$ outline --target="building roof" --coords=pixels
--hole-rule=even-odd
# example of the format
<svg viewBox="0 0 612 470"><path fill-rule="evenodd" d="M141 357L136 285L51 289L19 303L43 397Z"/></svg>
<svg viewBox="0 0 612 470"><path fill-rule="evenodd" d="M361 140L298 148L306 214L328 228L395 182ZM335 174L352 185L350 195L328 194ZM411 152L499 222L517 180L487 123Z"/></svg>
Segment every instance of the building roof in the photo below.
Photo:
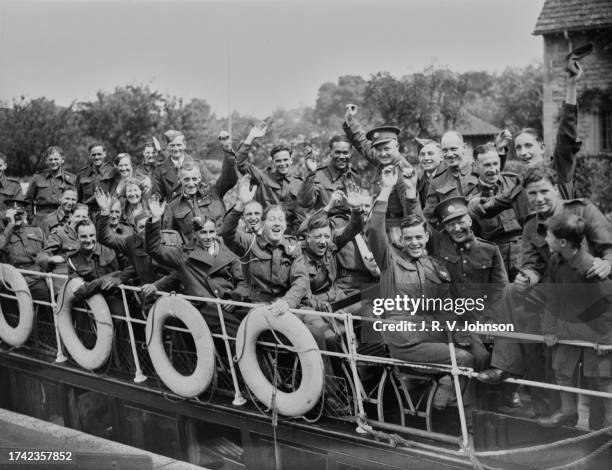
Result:
<svg viewBox="0 0 612 470"><path fill-rule="evenodd" d="M464 136L496 135L502 130L491 124L468 112L466 112L457 124L456 130Z"/></svg>
<svg viewBox="0 0 612 470"><path fill-rule="evenodd" d="M545 0L542 10L539 16L535 27L534 34L539 35L561 32L565 30L571 31L593 29L612 26L612 0Z"/></svg>

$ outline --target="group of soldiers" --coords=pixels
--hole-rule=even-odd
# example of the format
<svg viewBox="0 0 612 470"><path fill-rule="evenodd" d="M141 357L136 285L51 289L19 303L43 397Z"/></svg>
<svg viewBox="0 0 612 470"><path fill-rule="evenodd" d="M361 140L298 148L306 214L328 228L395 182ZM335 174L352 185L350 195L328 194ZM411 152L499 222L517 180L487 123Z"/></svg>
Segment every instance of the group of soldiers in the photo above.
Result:
<svg viewBox="0 0 612 470"><path fill-rule="evenodd" d="M458 365L475 369L481 382L497 385L510 375L544 381L545 354L551 353L556 383L574 386L578 363L583 363L583 374L602 390L612 392L612 364L606 351L556 344L558 339L575 337L601 344L612 343L612 307L608 291L612 266L612 225L587 199L576 199L573 182L578 149L576 90L582 71L576 62L569 71L555 148L550 154L535 129L523 129L513 136L507 130L469 155L461 134L448 130L439 141L422 141L416 168L400 152L398 127L386 126L363 132L355 105L346 105L343 133L330 138L327 164L320 164L315 149L306 151L303 175L299 177L291 147L281 144L271 148L269 168L257 168L250 156L255 141L266 135L267 121L258 122L235 150L229 133L219 135L219 150L223 155L221 173L216 181L204 164L188 155L186 137L178 131L165 132L165 154L160 162L161 147L155 138L145 143L138 162L125 152L109 163L104 145L94 144L89 149L89 164L74 174L65 170L62 149L50 146L46 155L47 170L33 176L24 195L18 182L4 175L7 157L0 153L0 207L4 215L0 247L4 261L22 269L80 276L86 283L74 293L78 301L101 292L115 313L124 309L115 287L123 283L142 287L140 301L144 313L154 303L157 291L178 291L189 295L267 304L276 316L301 307L323 311L367 312L366 287L377 286L378 297L476 298L486 293L488 309L469 321L513 323L518 331L545 335L545 345L496 338L492 345L470 332L424 330L370 335L374 350L362 333L360 349L414 362L451 363L449 342L455 343ZM575 396L562 394L560 401L533 390L532 405L543 427L577 422ZM338 350L342 328L324 316L300 315L321 349ZM351 164L359 155L378 168L369 192ZM247 310L233 305L222 306L227 333L233 337ZM25 275L33 299L49 300L49 286L38 276ZM213 332L222 332L216 304L196 304ZM566 283L588 286L586 297L598 299L596 308L576 302ZM453 317L446 312L413 312L409 320L429 322ZM514 153L523 170L520 175L503 171L509 153ZM237 200L231 208L225 205L224 196L236 186ZM406 320L406 311L390 311L386 319ZM604 417L612 425L612 408L606 399ZM509 405L517 405L516 393L509 393ZM54 281L55 296L63 283Z"/></svg>

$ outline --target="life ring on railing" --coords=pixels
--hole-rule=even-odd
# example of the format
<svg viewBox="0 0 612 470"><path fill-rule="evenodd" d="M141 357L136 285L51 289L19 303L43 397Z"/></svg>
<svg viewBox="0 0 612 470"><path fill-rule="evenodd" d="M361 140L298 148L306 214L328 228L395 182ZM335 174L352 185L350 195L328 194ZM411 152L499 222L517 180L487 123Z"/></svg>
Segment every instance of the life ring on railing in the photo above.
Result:
<svg viewBox="0 0 612 470"><path fill-rule="evenodd" d="M22 274L12 265L4 264L0 264L0 286L4 287L5 285L13 291L17 300L19 312L19 319L18 324L13 328L7 323L0 305L0 339L4 342L14 347L20 347L26 342L32 331L34 323L34 307L31 294L26 281Z"/></svg>
<svg viewBox="0 0 612 470"><path fill-rule="evenodd" d="M101 294L96 294L85 300L93 315L96 325L96 343L92 349L85 347L77 335L73 324L72 311L74 300L74 293L84 282L82 278L78 277L67 281L58 299L59 310L57 316L57 325L61 340L73 359L83 368L93 370L103 366L108 359L112 350L114 329L110 310L105 300Z"/></svg>
<svg viewBox="0 0 612 470"><path fill-rule="evenodd" d="M182 297L173 295L160 297L150 310L146 325L146 335L148 352L155 370L162 381L168 388L178 395L185 397L196 397L206 390L214 377L215 365L215 349L212 335L208 326L201 313L190 303ZM170 317L174 317L180 320L187 328L194 339L197 361L195 369L191 375L184 375L177 371L171 362L164 348L162 331L165 321Z"/></svg>
<svg viewBox="0 0 612 470"><path fill-rule="evenodd" d="M259 307L250 311L240 324L236 338L236 348L239 367L245 383L257 398L268 407L272 407L272 401L281 415L293 417L303 415L314 407L323 392L325 375L322 357L316 342L307 327L298 317L291 313L275 316L270 312L268 307ZM290 393L277 390L274 394L274 386L265 376L258 362L256 352L256 342L260 334L268 330L274 330L285 336L293 346L300 360L302 372L301 382L297 390Z"/></svg>

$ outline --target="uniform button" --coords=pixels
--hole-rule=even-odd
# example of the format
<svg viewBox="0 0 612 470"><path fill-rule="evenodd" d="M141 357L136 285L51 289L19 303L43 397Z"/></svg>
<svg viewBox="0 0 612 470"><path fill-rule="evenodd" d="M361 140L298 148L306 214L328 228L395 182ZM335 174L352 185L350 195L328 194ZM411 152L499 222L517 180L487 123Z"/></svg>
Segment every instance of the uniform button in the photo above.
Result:
<svg viewBox="0 0 612 470"><path fill-rule="evenodd" d="M467 260L463 260L463 263L467 263Z"/></svg>
<svg viewBox="0 0 612 470"><path fill-rule="evenodd" d="M448 257L444 257L445 260L448 260Z"/></svg>
<svg viewBox="0 0 612 470"><path fill-rule="evenodd" d="M465 277L467 277L467 274L465 273L462 275Z"/></svg>

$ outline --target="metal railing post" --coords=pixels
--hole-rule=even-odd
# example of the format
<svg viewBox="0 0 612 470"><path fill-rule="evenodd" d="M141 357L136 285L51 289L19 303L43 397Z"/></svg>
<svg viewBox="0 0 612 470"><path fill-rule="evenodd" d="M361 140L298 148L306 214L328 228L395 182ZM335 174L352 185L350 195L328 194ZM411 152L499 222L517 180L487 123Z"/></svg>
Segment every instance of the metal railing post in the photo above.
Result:
<svg viewBox="0 0 612 470"><path fill-rule="evenodd" d="M217 302L216 304L221 325L223 340L225 347L231 373L233 385L235 392L234 400L231 402L235 406L241 406L246 403L246 399L242 395L240 390L236 373L233 361L233 358L224 320L222 309L220 303Z"/></svg>
<svg viewBox="0 0 612 470"><path fill-rule="evenodd" d="M458 410L459 414L462 437L462 442L464 446L468 446L469 442L469 437L466 420L461 387L459 380L459 376L461 372L458 368L457 364L455 346L452 338L449 338L449 348L451 359L452 368L451 371L453 378L455 389Z"/></svg>
<svg viewBox="0 0 612 470"><path fill-rule="evenodd" d="M362 387L357 370L356 359L357 353L356 340L353 328L352 316L353 315L347 312L344 316L345 333L347 338L347 344L349 351L349 360L354 381L357 392L356 394L358 417L358 425L356 429L356 433L365 434L368 432L363 426L363 424L367 424L367 416L363 405L362 392Z"/></svg>
<svg viewBox="0 0 612 470"><path fill-rule="evenodd" d="M142 372L138 357L135 339L131 320L131 316L129 310L126 296L126 292L122 285L120 286L125 313L126 321L130 338L130 342L135 366L135 376L133 380L136 383L141 383L147 380L147 376L145 376ZM118 337L114 339L117 341Z"/></svg>
<svg viewBox="0 0 612 470"><path fill-rule="evenodd" d="M62 346L61 337L59 331L57 317L59 313L57 309L57 304L55 300L55 296L53 282L51 276L44 276L50 293L50 305L52 310L52 314L54 322L54 328L56 337L57 349L57 353L55 363L63 363L67 361L67 357L64 355Z"/></svg>

